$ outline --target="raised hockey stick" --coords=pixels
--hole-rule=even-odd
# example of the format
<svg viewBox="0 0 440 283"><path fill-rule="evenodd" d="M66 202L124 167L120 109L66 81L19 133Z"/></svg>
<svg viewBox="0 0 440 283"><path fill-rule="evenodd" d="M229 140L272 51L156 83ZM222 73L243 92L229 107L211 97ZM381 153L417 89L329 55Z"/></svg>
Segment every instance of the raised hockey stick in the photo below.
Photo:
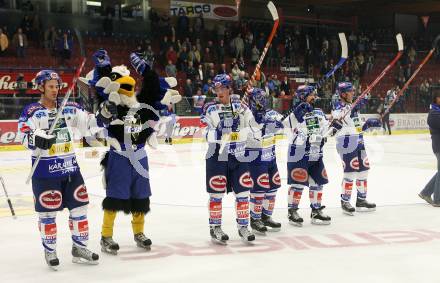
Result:
<svg viewBox="0 0 440 283"><path fill-rule="evenodd" d="M274 21L274 24L271 32L265 46L256 66L254 71L248 84L249 86L255 79L255 77L259 71L263 62L267 52L277 31L279 24L279 18L277 10L275 6L272 1L268 1L267 7Z"/></svg>
<svg viewBox="0 0 440 283"><path fill-rule="evenodd" d="M358 104L359 104L364 97L370 92L397 62L403 54L404 45L402 36L400 33L396 35L396 38L398 46L398 52L394 59L386 66L380 74L361 94L351 105L349 109L345 112L343 114L339 119L339 120L343 120L347 114L351 113L352 109Z"/></svg>
<svg viewBox="0 0 440 283"><path fill-rule="evenodd" d="M259 59L252 75L250 79L247 81L246 86L246 94L243 98L242 101L245 103L249 102L248 101L249 91L254 81L257 74L260 70L263 62L265 58L267 52L277 31L279 24L279 18L277 10L275 6L272 1L268 1L267 7L274 21L274 25L273 25L272 29L262 53Z"/></svg>
<svg viewBox="0 0 440 283"><path fill-rule="evenodd" d="M50 135L53 133L54 129L57 124L58 120L61 118L63 109L67 103L70 96L75 87L77 81L84 67L87 58L83 58L79 67L72 81L72 85L69 88L64 97L58 110L55 118L49 130L48 135ZM26 184L29 184L30 181L41 158L41 152L39 151L38 150L37 157L34 162L31 170L26 180Z"/></svg>
<svg viewBox="0 0 440 283"><path fill-rule="evenodd" d="M337 64L320 79L319 80L314 87L316 89L320 88L341 66L345 63L348 57L348 47L346 37L344 33L338 33L339 37L341 46L341 55L340 59ZM281 120L282 121L284 120L292 113L293 109L292 109L285 114L284 114Z"/></svg>
<svg viewBox="0 0 440 283"><path fill-rule="evenodd" d="M419 65L412 75L407 81L405 84L393 100L388 108L381 116L381 118L382 118L389 113L392 107L399 99L403 94L405 90L406 90L417 75L422 68L432 56L435 51L440 40L440 35L438 35L435 39L433 43L433 45L430 51Z"/></svg>
<svg viewBox="0 0 440 283"><path fill-rule="evenodd" d="M12 203L8 195L4 181L3 177L0 174L0 181L2 185L4 191L5 197L6 197L9 208L14 219L16 219L17 218L15 212L13 208Z"/></svg>

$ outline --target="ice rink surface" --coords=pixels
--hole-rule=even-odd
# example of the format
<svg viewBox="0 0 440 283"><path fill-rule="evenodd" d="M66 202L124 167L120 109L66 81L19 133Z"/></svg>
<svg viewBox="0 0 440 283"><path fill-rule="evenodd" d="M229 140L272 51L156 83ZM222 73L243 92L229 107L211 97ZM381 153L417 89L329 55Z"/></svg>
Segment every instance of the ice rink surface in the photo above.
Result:
<svg viewBox="0 0 440 283"><path fill-rule="evenodd" d="M99 266L81 266L71 263L71 244L67 210L58 215L58 254L61 263L58 272L50 271L46 265L37 227L37 217L33 210L33 202L30 185L24 185L30 166L30 151L0 152L0 169L19 217L11 219L2 191L0 195L0 240L2 244L0 262L0 282L211 282L440 282L438 267L440 260L440 208L433 208L422 201L417 195L435 172L435 162L429 135L366 136L367 150L371 164L368 199L378 204L377 212L358 214L352 217L342 214L339 201L342 167L332 138L326 145L324 159L330 181L324 188L323 204L327 206L326 212L333 218L330 226L311 226L308 193L303 194L300 213L306 221L302 228L290 226L287 220L286 140L279 141L277 152L278 164L283 184L278 193L274 218L283 223L282 231L257 237L254 245L246 246L239 239L235 223L232 195L226 196L224 204L224 229L231 239L227 246L211 245L208 226L207 197L205 190L204 156L207 145L203 143L169 145L160 145L158 150L148 150L152 191L152 211L146 217L145 234L153 240L152 250L147 252L136 247L133 240L129 215L118 214L114 238L122 247L117 257L101 253L99 243L102 217L101 202L105 192L102 187L98 158L85 158L86 149L77 149L77 154L90 196L89 217L90 237L89 248L101 255Z"/></svg>

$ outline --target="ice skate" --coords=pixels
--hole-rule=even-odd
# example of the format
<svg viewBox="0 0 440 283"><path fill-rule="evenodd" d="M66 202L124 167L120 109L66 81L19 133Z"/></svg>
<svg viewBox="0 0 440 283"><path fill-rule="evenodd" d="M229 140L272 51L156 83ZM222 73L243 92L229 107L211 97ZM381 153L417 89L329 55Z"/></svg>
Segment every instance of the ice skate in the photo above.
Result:
<svg viewBox="0 0 440 283"><path fill-rule="evenodd" d="M72 260L73 263L86 264L95 265L99 263L98 261L99 259L99 255L91 251L84 247L79 247L73 244L72 248L72 252L71 252L73 257Z"/></svg>
<svg viewBox="0 0 440 283"><path fill-rule="evenodd" d="M299 210L291 207L288 211L288 216L289 222L290 224L298 227L302 227L303 225L303 218L301 217L300 216L297 211Z"/></svg>
<svg viewBox="0 0 440 283"><path fill-rule="evenodd" d="M56 252L48 252L46 249L45 252L45 259L49 267L50 268L55 271L59 270L58 269L59 264L59 260L57 256Z"/></svg>
<svg viewBox="0 0 440 283"><path fill-rule="evenodd" d="M255 240L255 235L249 230L247 226L239 226L239 228L238 233L242 240L244 242L248 244Z"/></svg>
<svg viewBox="0 0 440 283"><path fill-rule="evenodd" d="M147 250L149 250L151 249L152 241L143 234L145 233L139 233L134 235L134 239L138 247L143 248Z"/></svg>
<svg viewBox="0 0 440 283"><path fill-rule="evenodd" d="M112 237L102 237L100 243L101 247L101 251L107 253L114 255L117 255L118 249L119 251L119 247L118 243L115 242Z"/></svg>
<svg viewBox="0 0 440 283"><path fill-rule="evenodd" d="M321 206L320 208L316 209L312 208L311 217L311 223L317 225L329 225L331 222L331 217L323 213L323 208L324 210L325 206Z"/></svg>
<svg viewBox="0 0 440 283"><path fill-rule="evenodd" d="M341 207L343 211L343 213L351 216L354 216L355 208L349 203L351 202L346 201L342 201L341 199Z"/></svg>
<svg viewBox="0 0 440 283"><path fill-rule="evenodd" d="M376 209L376 205L375 203L371 203L364 199L361 199L357 198L356 205L356 211L359 212L368 212L375 211Z"/></svg>
<svg viewBox="0 0 440 283"><path fill-rule="evenodd" d="M277 222L274 221L271 216L268 216L264 214L262 214L262 220L263 224L267 227L268 232L277 232L281 230L281 223Z"/></svg>
<svg viewBox="0 0 440 283"><path fill-rule="evenodd" d="M253 232L260 235L266 235L267 229L262 220L260 219L255 219L251 218L250 220L251 224L250 226L251 226Z"/></svg>
<svg viewBox="0 0 440 283"><path fill-rule="evenodd" d="M222 230L220 225L216 225L218 226L211 226L210 231L211 238L212 242L217 244L226 245L228 240L229 240L229 236L225 233Z"/></svg>

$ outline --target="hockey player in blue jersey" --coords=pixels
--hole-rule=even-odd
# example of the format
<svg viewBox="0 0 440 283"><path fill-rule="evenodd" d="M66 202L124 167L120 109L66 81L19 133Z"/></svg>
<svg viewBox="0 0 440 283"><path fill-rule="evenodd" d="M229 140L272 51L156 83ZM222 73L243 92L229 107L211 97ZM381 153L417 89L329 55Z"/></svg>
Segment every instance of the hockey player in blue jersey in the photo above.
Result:
<svg viewBox="0 0 440 283"><path fill-rule="evenodd" d="M279 231L281 228L281 224L272 220L272 215L275 203L276 193L281 184L280 176L277 167L275 149L276 139L276 135L283 127L280 121L282 116L277 112L267 107L267 95L262 89L256 88L252 88L249 99L249 107L254 117L257 127L253 127L249 134L246 148L247 156L253 156L249 163L249 170L254 183L250 197L250 212L251 228L255 233L264 234L268 231Z"/></svg>
<svg viewBox="0 0 440 283"><path fill-rule="evenodd" d="M24 109L19 119L18 129L23 145L32 151L32 164L36 159L37 154L41 154L41 158L32 177L32 188L35 201L35 209L38 214L38 224L44 249L46 262L55 271L59 264L59 260L56 253L57 233L56 215L58 211L68 208L70 213L69 220L69 226L71 231L73 244L72 249L73 262L79 263L84 262L97 264L99 256L86 248L89 236L88 232L87 207L89 202L87 190L77 162L73 147L73 139L82 136L92 136L98 132L95 116L86 112L81 106L73 102L68 102L62 110L58 109L57 98L61 84L61 80L58 74L51 70L41 70L34 80L42 94L39 102L29 104ZM53 134L49 135L48 131L55 119L58 110L63 112L54 129Z"/></svg>
<svg viewBox="0 0 440 283"><path fill-rule="evenodd" d="M302 85L298 87L296 94L300 101L295 107L293 111L284 122L289 134L289 147L287 167L289 189L288 196L288 215L289 223L296 226L302 226L303 220L299 215L297 211L304 188L309 187L309 192L312 224L330 224L331 218L323 213L324 206L321 205L323 185L328 183L327 173L323 161L323 151L322 149L326 139L324 137L329 129L329 123L321 109L315 108L313 105L316 99L315 89L311 86Z"/></svg>
<svg viewBox="0 0 440 283"><path fill-rule="evenodd" d="M336 146L343 163L344 173L342 182L341 205L344 214L353 215L355 211L375 211L376 205L367 201L367 177L370 166L365 147L363 133L371 124L366 122L362 127L359 115L360 109L367 99L364 99L352 109L351 108L354 92L353 85L349 82L340 82L337 87L340 98L339 102L335 104L332 113L333 123L337 122L342 124L343 127L336 133ZM353 185L355 180L357 189L356 210L350 203Z"/></svg>
<svg viewBox="0 0 440 283"><path fill-rule="evenodd" d="M246 139L248 134L247 130L253 118L249 109L238 100L231 100L232 81L229 75L222 74L216 76L213 80L213 88L217 96L216 100L205 105L201 119L207 126L207 133L208 151L206 155L206 186L209 197L209 205L208 203L209 214L210 234L214 243L225 244L230 237L221 229L222 219L222 199L225 193L234 191L235 195L236 220L238 227L238 233L243 241L248 242L255 240L255 235L248 229L249 221L249 192L253 186L253 182L249 173L248 160L245 156Z"/></svg>

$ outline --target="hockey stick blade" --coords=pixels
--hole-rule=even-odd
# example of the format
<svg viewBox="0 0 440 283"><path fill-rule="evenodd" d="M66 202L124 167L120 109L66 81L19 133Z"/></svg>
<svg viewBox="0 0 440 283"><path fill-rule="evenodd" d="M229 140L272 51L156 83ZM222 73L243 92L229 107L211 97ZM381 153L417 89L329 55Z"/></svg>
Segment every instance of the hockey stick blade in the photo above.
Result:
<svg viewBox="0 0 440 283"><path fill-rule="evenodd" d="M345 33L340 33L338 34L339 36L342 52L341 54L341 58L343 58L347 59L348 57L348 47L346 38Z"/></svg>
<svg viewBox="0 0 440 283"><path fill-rule="evenodd" d="M274 21L277 21L279 18L277 10L275 6L272 1L269 1L267 5L267 7L269 10L271 14Z"/></svg>
<svg viewBox="0 0 440 283"><path fill-rule="evenodd" d="M401 34L400 33L396 35L397 45L398 43L398 49L399 51L403 51L404 47L403 39Z"/></svg>

